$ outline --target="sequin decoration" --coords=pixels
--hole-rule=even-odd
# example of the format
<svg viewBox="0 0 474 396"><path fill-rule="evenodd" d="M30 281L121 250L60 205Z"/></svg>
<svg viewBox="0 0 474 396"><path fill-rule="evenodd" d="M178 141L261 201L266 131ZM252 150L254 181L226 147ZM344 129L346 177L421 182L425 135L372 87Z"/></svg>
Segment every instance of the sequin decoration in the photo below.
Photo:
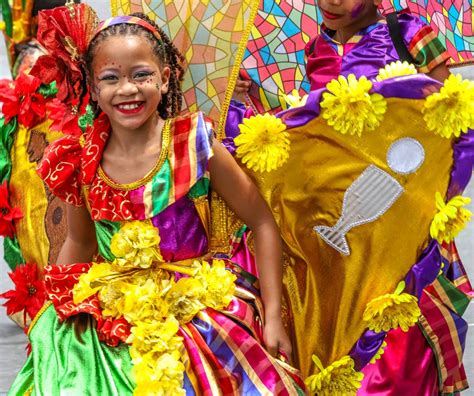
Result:
<svg viewBox="0 0 474 396"><path fill-rule="evenodd" d="M395 141L390 147L387 153L387 162L390 168L396 173L404 175L415 172L423 163L425 159L425 152L423 147L420 142L412 138L402 138Z"/></svg>
<svg viewBox="0 0 474 396"><path fill-rule="evenodd" d="M373 165L369 165L355 181L351 185L346 191L343 200L342 214L334 226L326 226L320 225L313 227L314 231L318 233L324 241L344 255L350 255L350 249L345 236L351 229L359 225L375 221L387 211L395 202L404 190L402 186L394 178L384 171Z"/></svg>

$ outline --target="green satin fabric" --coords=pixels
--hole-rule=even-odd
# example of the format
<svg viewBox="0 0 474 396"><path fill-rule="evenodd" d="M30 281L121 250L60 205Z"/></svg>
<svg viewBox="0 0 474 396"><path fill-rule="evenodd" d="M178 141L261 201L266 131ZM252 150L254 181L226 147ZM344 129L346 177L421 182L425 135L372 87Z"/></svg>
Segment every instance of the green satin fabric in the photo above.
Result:
<svg viewBox="0 0 474 396"><path fill-rule="evenodd" d="M77 395L118 396L133 394L134 384L130 377L131 369L131 361L127 347L124 343L117 347L109 347L98 340L94 321L89 315L80 315L60 323L52 304L41 316L29 334L33 349L24 367L18 375L9 392L9 396L23 395L31 390L31 395L64 395L73 396Z"/></svg>

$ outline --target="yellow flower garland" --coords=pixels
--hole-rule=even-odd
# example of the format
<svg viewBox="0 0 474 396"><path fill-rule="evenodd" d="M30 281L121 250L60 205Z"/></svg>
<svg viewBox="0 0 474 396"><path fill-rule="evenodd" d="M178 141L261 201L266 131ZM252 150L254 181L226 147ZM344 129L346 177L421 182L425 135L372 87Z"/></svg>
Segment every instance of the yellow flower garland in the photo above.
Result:
<svg viewBox="0 0 474 396"><path fill-rule="evenodd" d="M266 113L263 115L258 115L244 119L242 124L239 125L240 133L234 140L237 147L236 154L248 168L258 172L269 172L278 168L284 164L289 157L290 143L286 129L286 125L278 118L272 115Z"/></svg>
<svg viewBox="0 0 474 396"><path fill-rule="evenodd" d="M362 132L366 130L373 130L378 127L386 111L387 105L384 97L379 94L369 94L372 84L364 75L358 81L354 75L350 74L347 79L343 76L339 76L337 80L333 80L326 85L329 92L323 93L323 99L320 104L322 117L327 120L328 124L341 133L361 136Z"/></svg>
<svg viewBox="0 0 474 396"><path fill-rule="evenodd" d="M302 97L301 98L297 89L293 89L291 93L291 94L286 95L284 93L283 98L290 108L295 108L300 107L305 105L307 100L308 96L307 94Z"/></svg>
<svg viewBox="0 0 474 396"><path fill-rule="evenodd" d="M363 319L367 324L369 329L378 332L384 331L386 332L392 329L399 328L406 332L412 326L417 322L421 312L417 304L418 299L414 296L407 293L402 293L405 287L405 282L401 281L393 294L386 294L370 301L367 305L363 315Z"/></svg>
<svg viewBox="0 0 474 396"><path fill-rule="evenodd" d="M403 62L398 61L390 63L383 68L379 70L379 73L376 78L376 81L382 81L387 79L396 77L400 76L411 75L417 74L417 71L414 65L409 63L405 61Z"/></svg>
<svg viewBox="0 0 474 396"><path fill-rule="evenodd" d="M434 217L430 227L430 235L440 243L445 242L450 242L465 228L466 224L470 221L472 214L469 210L463 207L471 202L471 198L460 196L456 196L446 203L440 193L438 191L435 195L436 205L438 212Z"/></svg>
<svg viewBox="0 0 474 396"><path fill-rule="evenodd" d="M422 111L424 114L424 119L429 130L445 138L458 137L463 133L467 133L468 129L474 128L474 82L467 80L463 80L461 75L451 75L445 80L444 85L439 92L434 93L427 97Z"/></svg>
<svg viewBox="0 0 474 396"><path fill-rule="evenodd" d="M183 341L178 335L179 326L188 322L201 310L205 308L224 309L230 302L234 293L236 276L225 269L225 263L221 260L213 260L212 265L205 261L195 261L191 269L187 268L182 272L190 276L175 281L169 271L180 270L179 266L175 266L163 263L158 245L160 240L157 229L150 224L135 221L126 224L112 237L111 250L116 257L113 263L94 263L88 273L82 275L73 290L73 298L76 305L97 292L104 316L116 318L124 317L131 325L131 333L126 342L130 345L130 352L133 366L132 371L136 384L134 395L184 395L183 383L185 366L181 360Z"/></svg>
<svg viewBox="0 0 474 396"><path fill-rule="evenodd" d="M346 396L355 395L357 391L361 386L361 382L363 378L363 374L354 370L354 362L351 357L345 356L339 360L324 368L319 358L315 355L311 358L320 372L310 376L304 381L309 391L320 396Z"/></svg>

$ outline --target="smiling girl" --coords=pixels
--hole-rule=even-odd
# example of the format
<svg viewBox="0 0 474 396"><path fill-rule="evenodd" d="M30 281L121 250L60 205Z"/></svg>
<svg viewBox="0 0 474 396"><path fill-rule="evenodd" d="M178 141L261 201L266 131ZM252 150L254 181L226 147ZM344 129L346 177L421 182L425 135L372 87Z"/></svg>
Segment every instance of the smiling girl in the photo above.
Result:
<svg viewBox="0 0 474 396"><path fill-rule="evenodd" d="M86 57L91 95L100 114L82 137L66 136L51 145L39 167L39 173L52 192L68 204L68 234L56 265L45 268L45 284L51 304L42 309L29 330L32 352L9 394L80 395L236 395L295 395L305 393L297 372L276 357L291 354L291 345L281 322L281 250L278 230L268 208L250 180L221 145L213 139L210 127L200 112L178 116L182 100L180 82L182 57L164 33L143 14L112 18L101 23L90 43ZM260 289L255 279L224 256L214 257L208 249L209 215L208 203L209 185L217 191L254 232ZM62 17L69 18L71 14L65 7Z"/></svg>

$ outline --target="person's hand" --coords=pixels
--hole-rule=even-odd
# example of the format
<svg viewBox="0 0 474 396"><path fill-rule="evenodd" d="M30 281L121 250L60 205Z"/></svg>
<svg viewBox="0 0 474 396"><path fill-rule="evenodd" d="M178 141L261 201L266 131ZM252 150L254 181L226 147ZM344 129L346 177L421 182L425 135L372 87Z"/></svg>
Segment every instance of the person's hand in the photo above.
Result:
<svg viewBox="0 0 474 396"><path fill-rule="evenodd" d="M274 318L267 318L264 328L264 340L266 348L272 357L277 357L279 351L283 352L289 360L291 358L292 348L290 340L284 328L282 321L280 317Z"/></svg>
<svg viewBox="0 0 474 396"><path fill-rule="evenodd" d="M246 99L245 97L249 90L251 86L251 81L247 80L238 79L235 86L233 96L232 94L232 99L236 100L240 102L245 103Z"/></svg>

